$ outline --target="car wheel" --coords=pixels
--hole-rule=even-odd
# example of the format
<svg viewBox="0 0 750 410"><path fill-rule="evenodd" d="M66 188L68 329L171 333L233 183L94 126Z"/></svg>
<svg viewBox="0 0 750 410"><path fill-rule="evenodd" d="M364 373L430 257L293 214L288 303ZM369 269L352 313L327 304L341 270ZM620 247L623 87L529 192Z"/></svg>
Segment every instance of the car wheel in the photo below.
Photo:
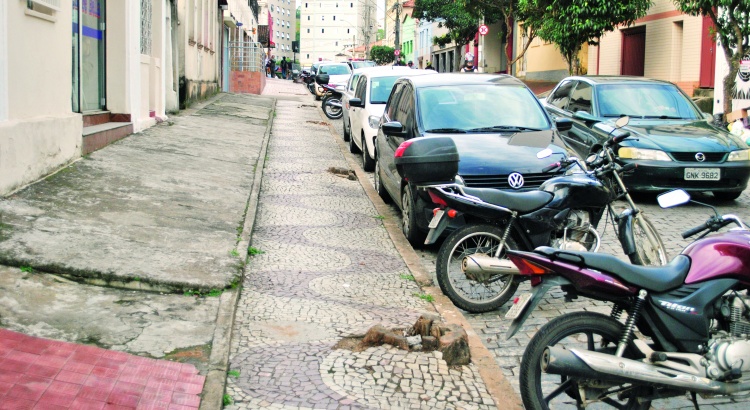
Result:
<svg viewBox="0 0 750 410"><path fill-rule="evenodd" d="M719 200L724 201L732 201L737 199L742 193L742 191L737 191L735 192L713 192L714 197Z"/></svg>
<svg viewBox="0 0 750 410"><path fill-rule="evenodd" d="M416 222L417 218L417 211L415 207L415 199L409 184L406 184L403 189L401 206L402 210L402 231L407 239L413 247L421 247L424 243L426 237L426 233L421 231L418 227Z"/></svg>
<svg viewBox="0 0 750 410"><path fill-rule="evenodd" d="M343 140L346 142L350 140L351 128L350 120L348 120L344 123L343 130ZM347 126L348 123L348 128Z"/></svg>
<svg viewBox="0 0 750 410"><path fill-rule="evenodd" d="M381 174L380 161L375 160L374 181L374 187L376 191L382 200L386 203L391 203L391 197L385 189L382 183Z"/></svg>
<svg viewBox="0 0 750 410"><path fill-rule="evenodd" d="M361 139L362 155L362 159L363 167L364 171L371 172L375 169L375 159L370 156L366 144L365 138L363 135Z"/></svg>
<svg viewBox="0 0 750 410"><path fill-rule="evenodd" d="M353 154L357 154L361 152L360 151L358 147L356 146L355 139L352 135L350 135L349 142L349 152Z"/></svg>

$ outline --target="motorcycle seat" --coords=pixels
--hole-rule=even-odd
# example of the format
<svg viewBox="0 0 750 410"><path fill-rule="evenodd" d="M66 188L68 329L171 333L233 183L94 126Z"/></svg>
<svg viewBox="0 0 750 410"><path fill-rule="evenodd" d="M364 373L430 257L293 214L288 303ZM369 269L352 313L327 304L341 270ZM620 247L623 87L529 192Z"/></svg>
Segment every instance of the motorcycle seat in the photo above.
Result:
<svg viewBox="0 0 750 410"><path fill-rule="evenodd" d="M550 258L555 258L565 260L575 264L582 264L587 267L606 272L615 276L629 284L652 292L661 293L678 287L682 285L688 273L690 265L690 258L684 255L679 255L663 266L643 266L631 264L612 255L589 252L561 251L555 248L543 246L538 248L534 251ZM583 261L577 257L582 257Z"/></svg>
<svg viewBox="0 0 750 410"><path fill-rule="evenodd" d="M492 188L474 188L464 187L465 193L478 198L485 202L513 210L523 214L538 210L551 201L554 198L552 194L544 191L510 192Z"/></svg>

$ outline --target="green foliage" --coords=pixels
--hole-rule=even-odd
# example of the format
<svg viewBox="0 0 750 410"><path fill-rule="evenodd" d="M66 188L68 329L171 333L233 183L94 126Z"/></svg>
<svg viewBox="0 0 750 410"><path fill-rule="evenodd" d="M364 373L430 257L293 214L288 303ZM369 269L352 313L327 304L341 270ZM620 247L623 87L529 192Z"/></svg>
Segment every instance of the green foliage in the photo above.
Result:
<svg viewBox="0 0 750 410"><path fill-rule="evenodd" d="M434 301L434 297L432 295L421 293L413 293L413 296L415 296L425 301L430 302L430 303Z"/></svg>
<svg viewBox="0 0 750 410"><path fill-rule="evenodd" d="M249 247L248 250L248 254L252 256L264 254L265 252L261 250L254 247Z"/></svg>
<svg viewBox="0 0 750 410"><path fill-rule="evenodd" d="M383 29L378 29L376 36L376 41L379 41L385 38L385 30Z"/></svg>
<svg viewBox="0 0 750 410"><path fill-rule="evenodd" d="M519 17L523 18L524 26L535 28L538 36L544 40L555 44L568 63L569 70L572 75L577 69L575 65L578 53L584 43L597 44L600 37L620 25L629 25L639 18L644 16L651 4L651 0L607 1L602 0L519 0Z"/></svg>
<svg viewBox="0 0 750 410"><path fill-rule="evenodd" d="M29 266L23 266L19 268L22 272L26 272L29 273L34 271L33 267Z"/></svg>
<svg viewBox="0 0 750 410"><path fill-rule="evenodd" d="M433 37L433 44L434 44L441 47L441 48L452 42L453 40L450 35L447 33L441 36L437 36Z"/></svg>
<svg viewBox="0 0 750 410"><path fill-rule="evenodd" d="M416 0L414 9L412 14L414 18L423 19L430 21L439 21L438 26L448 28L450 38L459 46L466 44L474 39L478 29L481 12L467 9L463 3L458 1L432 0Z"/></svg>
<svg viewBox="0 0 750 410"><path fill-rule="evenodd" d="M402 274L404 273L400 274L400 278L405 280L412 281L416 281L413 275L409 274Z"/></svg>
<svg viewBox="0 0 750 410"><path fill-rule="evenodd" d="M232 396L228 394L224 394L223 397L223 405L225 406L233 404L233 400Z"/></svg>
<svg viewBox="0 0 750 410"><path fill-rule="evenodd" d="M238 379L240 375L240 371L238 370L229 370L228 372L228 376L229 376L236 379L237 377Z"/></svg>
<svg viewBox="0 0 750 410"><path fill-rule="evenodd" d="M695 16L706 16L710 17L715 26L714 32L724 52L729 71L723 80L724 90L724 113L731 112L731 104L736 86L735 81L742 57L750 53L750 1L746 0L673 0L678 9L687 14Z"/></svg>
<svg viewBox="0 0 750 410"><path fill-rule="evenodd" d="M230 255L233 257L237 257L239 256L239 252L235 249L233 249L230 251Z"/></svg>
<svg viewBox="0 0 750 410"><path fill-rule="evenodd" d="M394 48L387 46L373 46L370 50L370 59L376 62L376 64L381 65L388 64L393 62L395 58L394 53Z"/></svg>

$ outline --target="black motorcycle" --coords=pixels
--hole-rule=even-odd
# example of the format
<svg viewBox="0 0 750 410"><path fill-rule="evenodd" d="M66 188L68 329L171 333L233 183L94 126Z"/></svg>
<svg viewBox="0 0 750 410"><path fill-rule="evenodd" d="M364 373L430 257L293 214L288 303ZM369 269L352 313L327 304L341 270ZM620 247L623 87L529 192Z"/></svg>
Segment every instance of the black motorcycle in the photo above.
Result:
<svg viewBox="0 0 750 410"><path fill-rule="evenodd" d="M316 76L315 81L324 90L324 94L322 98L322 109L327 118L332 119L337 119L342 118L343 114L342 101L343 86L334 86L328 83L329 79L329 75L325 74L320 74Z"/></svg>
<svg viewBox="0 0 750 410"><path fill-rule="evenodd" d="M438 158L456 160L441 163L441 181L449 174L452 181L457 171L458 154L451 138L425 138L424 142L413 141L406 150L421 151L416 164L407 151L395 161L402 176L428 192L437 207L429 226L430 230L425 244L434 243L452 221L463 219L465 223L450 234L440 247L436 262L437 279L442 291L456 306L473 313L486 312L500 307L512 297L519 284L517 269L506 257L506 250L532 250L542 245L564 250L598 251L601 238L596 229L606 214L615 226L623 250L635 265L664 265L668 259L661 239L651 223L634 203L621 179L621 174L635 168L634 164L622 165L616 159L613 148L630 134L616 129L628 124L625 116L610 132L610 136L601 151L584 162L574 157L563 158L546 168L545 172L567 170L563 175L550 178L535 191L513 192L490 188L472 188L454 183L424 183L435 179L433 162L429 173L420 161ZM624 200L627 208L615 213L614 202ZM536 156L543 158L553 155L551 150L543 150Z"/></svg>

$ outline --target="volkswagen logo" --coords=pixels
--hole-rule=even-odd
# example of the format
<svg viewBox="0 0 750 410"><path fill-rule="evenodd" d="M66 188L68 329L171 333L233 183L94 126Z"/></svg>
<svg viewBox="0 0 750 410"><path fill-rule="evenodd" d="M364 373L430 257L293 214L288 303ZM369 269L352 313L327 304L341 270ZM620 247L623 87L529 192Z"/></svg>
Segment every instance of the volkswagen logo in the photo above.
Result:
<svg viewBox="0 0 750 410"><path fill-rule="evenodd" d="M698 162L704 162L706 158L704 153L698 152L700 153L696 153L695 158Z"/></svg>
<svg viewBox="0 0 750 410"><path fill-rule="evenodd" d="M508 178L508 182L510 186L511 187L515 189L520 189L524 184L524 179L522 175L519 173L515 172L510 174Z"/></svg>

